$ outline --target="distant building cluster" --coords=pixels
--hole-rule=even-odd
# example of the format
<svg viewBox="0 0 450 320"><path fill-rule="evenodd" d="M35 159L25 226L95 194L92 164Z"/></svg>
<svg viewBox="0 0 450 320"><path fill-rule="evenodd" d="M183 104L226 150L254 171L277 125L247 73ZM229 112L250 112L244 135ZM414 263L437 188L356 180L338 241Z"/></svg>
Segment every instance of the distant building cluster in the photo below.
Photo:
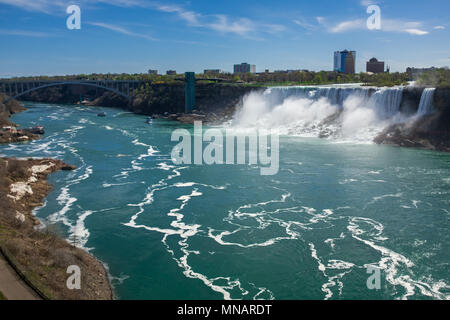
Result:
<svg viewBox="0 0 450 320"><path fill-rule="evenodd" d="M355 74L356 70L356 56L357 52L353 50L334 51L334 60L333 71L345 74ZM366 62L366 72L374 74L387 72L389 74L389 66L385 67L385 61L380 61L375 57ZM233 74L244 74L248 73L252 74L256 74L256 65L244 62L239 64L234 64L233 69ZM204 69L203 74L208 75L213 75L228 74L220 69ZM303 69L289 69L287 70L276 70L272 73L287 73L287 74L299 72L309 72L309 70ZM415 76L423 72L431 69L424 69L408 68L406 72L411 75ZM168 75L175 75L178 73L174 70L169 70L165 73ZM153 75L157 75L159 71L150 69L148 73ZM271 73L269 69L265 69L265 71L258 74L267 74Z"/></svg>
<svg viewBox="0 0 450 320"><path fill-rule="evenodd" d="M239 64L235 64L234 67L234 72L235 74L244 73L250 73L255 74L256 72L256 66L251 64L246 63L243 63Z"/></svg>
<svg viewBox="0 0 450 320"><path fill-rule="evenodd" d="M334 71L347 74L353 74L355 73L356 51L351 51L345 50L343 51L336 51L334 54Z"/></svg>
<svg viewBox="0 0 450 320"><path fill-rule="evenodd" d="M298 72L307 72L310 70L302 69L290 69L286 70L276 70L273 72L278 73L286 73L288 74Z"/></svg>
<svg viewBox="0 0 450 320"><path fill-rule="evenodd" d="M220 69L205 69L204 72L204 74L213 75L217 75L222 73L222 70Z"/></svg>

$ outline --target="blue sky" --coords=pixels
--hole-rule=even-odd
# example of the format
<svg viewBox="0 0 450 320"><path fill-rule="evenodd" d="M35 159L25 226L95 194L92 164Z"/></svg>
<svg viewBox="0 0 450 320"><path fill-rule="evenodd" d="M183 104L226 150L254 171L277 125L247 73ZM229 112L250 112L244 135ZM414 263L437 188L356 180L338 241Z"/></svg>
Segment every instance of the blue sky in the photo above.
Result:
<svg viewBox="0 0 450 320"><path fill-rule="evenodd" d="M450 66L450 0L381 0L377 1L363 0L280 0L276 1L258 0L194 0L190 1L100 0L65 1L61 0L0 0L0 38L2 45L0 52L0 77L29 75L121 72L140 73L152 68L162 73L169 69L175 69L179 72L192 71L200 72L207 68L231 71L234 63L248 62L256 65L257 71L287 69L332 70L334 50L352 49L357 51L357 71L364 71L366 61L374 56L390 65L392 71L404 71L407 66ZM381 9L381 30L368 30L366 24L367 17L366 9L369 4L377 4ZM67 14L66 9L71 3L81 7L81 30L68 30L66 26Z"/></svg>

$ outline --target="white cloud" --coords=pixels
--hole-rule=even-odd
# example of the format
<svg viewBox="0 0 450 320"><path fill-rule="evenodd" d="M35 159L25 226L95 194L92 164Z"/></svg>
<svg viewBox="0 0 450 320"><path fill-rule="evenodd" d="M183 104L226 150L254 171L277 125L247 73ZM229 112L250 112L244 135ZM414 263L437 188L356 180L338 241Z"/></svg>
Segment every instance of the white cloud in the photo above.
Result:
<svg viewBox="0 0 450 320"><path fill-rule="evenodd" d="M261 32L265 33L276 34L285 30L284 26L276 24L264 24L255 22L247 18L230 18L229 16L221 14L208 15L204 15L190 10L186 10L179 6L175 5L156 5L154 8L159 11L163 12L176 14L181 19L187 22L189 26L205 28L222 33L230 33L249 38L256 39L255 35Z"/></svg>
<svg viewBox="0 0 450 320"><path fill-rule="evenodd" d="M120 26L105 23L99 22L88 22L87 24L99 27L113 31L122 34L130 36L143 38L149 40L156 41L157 39L145 34L136 33L128 30Z"/></svg>
<svg viewBox="0 0 450 320"><path fill-rule="evenodd" d="M200 26L199 17L200 19L201 15L195 12L182 9L181 7L174 5L157 5L156 4L155 9L162 12L170 13L174 13L178 15L179 17L187 22L191 25Z"/></svg>
<svg viewBox="0 0 450 320"><path fill-rule="evenodd" d="M28 11L36 11L46 13L50 13L53 8L57 7L62 8L68 4L62 1L58 0L51 1L47 0L0 0L0 3L15 6Z"/></svg>
<svg viewBox="0 0 450 320"><path fill-rule="evenodd" d="M307 30L314 30L317 26L314 25L308 22L304 19L303 18L299 18L294 20L293 19L293 24L294 23Z"/></svg>
<svg viewBox="0 0 450 320"><path fill-rule="evenodd" d="M382 19L381 24L381 31L387 32L406 33L413 35L418 35L420 36L428 34L429 32L422 29L423 22L416 22L406 21L391 19ZM326 24L324 18L321 23L326 27L329 32L334 33L340 33L358 30L367 30L366 21L362 19L344 21L332 26Z"/></svg>
<svg viewBox="0 0 450 320"><path fill-rule="evenodd" d="M67 6L72 3L72 1L54 0L0 0L0 3L15 6L28 11L35 11L49 14L54 13L55 10L64 11ZM81 6L86 5L90 5L98 3L102 3L116 6L125 7L136 7L134 6L144 7L148 6L148 3L142 0L79 0L77 4Z"/></svg>
<svg viewBox="0 0 450 320"><path fill-rule="evenodd" d="M223 33L230 33L250 38L254 38L257 33L266 33L275 34L284 31L285 27L281 25L257 23L247 18L232 18L223 14L205 15L195 12L191 10L187 10L180 6L171 4L162 4L153 1L137 0L78 0L79 4L82 8L87 5L104 4L122 7L138 7L156 10L162 12L175 14L190 26L206 28ZM36 11L51 14L57 10L63 12L70 1L56 0L0 0L0 3L16 6L29 11ZM150 39L151 37L131 32L120 27L106 24L98 24L97 26L121 33Z"/></svg>
<svg viewBox="0 0 450 320"><path fill-rule="evenodd" d="M429 33L429 32L417 29L407 29L403 30L404 32L414 35L425 35Z"/></svg>
<svg viewBox="0 0 450 320"><path fill-rule="evenodd" d="M330 32L335 33L348 32L346 31L361 29L365 27L364 21L362 19L358 19L356 20L344 21L329 29Z"/></svg>
<svg viewBox="0 0 450 320"><path fill-rule="evenodd" d="M376 4L379 2L372 0L363 0L360 2L361 6L363 6L365 7Z"/></svg>
<svg viewBox="0 0 450 320"><path fill-rule="evenodd" d="M406 21L391 19L382 19L382 30L388 32L398 32L407 33L413 35L425 35L429 33L428 31L422 30L423 23L422 22L414 21Z"/></svg>
<svg viewBox="0 0 450 320"><path fill-rule="evenodd" d="M44 32L40 32L25 30L0 30L0 34L5 35L21 36L32 37L53 37L56 35L54 34Z"/></svg>
<svg viewBox="0 0 450 320"><path fill-rule="evenodd" d="M325 18L320 16L316 17L317 22L320 24L326 23L325 22Z"/></svg>
<svg viewBox="0 0 450 320"><path fill-rule="evenodd" d="M434 29L439 30L444 30L445 28L446 27L441 25L439 26L435 26Z"/></svg>
<svg viewBox="0 0 450 320"><path fill-rule="evenodd" d="M248 19L244 18L239 19L235 21L229 21L228 17L224 15L216 15L217 20L213 22L208 24L209 27L214 30L225 33L234 33L240 35L245 35L251 32L255 31L255 27L252 21Z"/></svg>

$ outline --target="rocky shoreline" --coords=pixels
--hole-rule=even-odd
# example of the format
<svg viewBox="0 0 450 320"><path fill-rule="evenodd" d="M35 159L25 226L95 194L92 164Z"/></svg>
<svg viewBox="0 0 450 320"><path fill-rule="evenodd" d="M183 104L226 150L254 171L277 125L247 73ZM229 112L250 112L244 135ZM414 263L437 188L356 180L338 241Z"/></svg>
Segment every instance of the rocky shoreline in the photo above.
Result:
<svg viewBox="0 0 450 320"><path fill-rule="evenodd" d="M7 96L3 94L0 94L0 128L1 126L0 135L0 144L5 143L10 143L25 142L35 140L40 138L40 135L32 133L25 129L19 129L16 124L9 121L9 117L14 114L26 110L21 103L15 100L10 101L6 106L2 101L5 101ZM4 128L8 128L8 130L2 129Z"/></svg>
<svg viewBox="0 0 450 320"><path fill-rule="evenodd" d="M45 298L61 300L110 300L114 297L107 273L102 263L85 251L68 243L60 234L59 230L53 230L51 226L44 226L33 214L34 209L43 205L42 201L51 191L52 187L47 181L47 176L54 172L61 170L72 170L76 168L59 160L51 159L26 159L0 158L0 249L31 286ZM67 288L66 283L68 277L67 268L73 265L79 266L81 273L81 290L71 290ZM12 114L24 110L16 100L6 106L0 103L1 110L0 119L2 125L16 126L7 119ZM8 143L20 141L37 139L41 136L18 130L15 134L8 135L3 132L0 136L0 143ZM27 139L19 139L26 135Z"/></svg>

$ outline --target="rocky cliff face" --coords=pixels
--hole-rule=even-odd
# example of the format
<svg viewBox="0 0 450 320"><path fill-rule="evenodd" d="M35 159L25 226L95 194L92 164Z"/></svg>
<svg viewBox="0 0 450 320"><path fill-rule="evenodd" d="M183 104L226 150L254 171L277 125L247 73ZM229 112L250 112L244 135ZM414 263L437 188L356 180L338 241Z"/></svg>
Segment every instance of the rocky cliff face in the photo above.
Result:
<svg viewBox="0 0 450 320"><path fill-rule="evenodd" d="M400 106L400 110L403 114L408 115L412 115L416 113L419 105L424 88L422 87L407 87L403 90L402 101Z"/></svg>
<svg viewBox="0 0 450 320"><path fill-rule="evenodd" d="M13 114L23 111L25 109L21 103L16 100L11 101L6 104L3 102L9 97L4 94L0 94L0 126L14 125L9 121L9 117Z"/></svg>
<svg viewBox="0 0 450 320"><path fill-rule="evenodd" d="M375 140L376 143L383 144L388 144L409 147L413 147L450 152L450 89L446 88L439 88L435 90L434 103L435 113L420 117L406 123L393 125L385 129Z"/></svg>
<svg viewBox="0 0 450 320"><path fill-rule="evenodd" d="M37 102L57 103L61 103L74 104L80 101L80 98L85 99L83 98L93 99L106 92L102 89L98 89L93 87L74 85L69 86L67 85L63 85L59 86L51 87L31 92L25 95L20 98L21 100Z"/></svg>
<svg viewBox="0 0 450 320"><path fill-rule="evenodd" d="M138 95L134 98L130 108L134 112L149 115L155 114L174 113L183 113L185 106L185 90L184 85L155 85L150 87L148 93ZM196 87L196 107L195 112L222 112L227 109L234 107L239 103L244 95L254 89L246 87L225 85L209 84L198 84Z"/></svg>
<svg viewBox="0 0 450 320"><path fill-rule="evenodd" d="M184 112L185 102L185 89L184 84L180 83L170 84L157 84L148 86L143 92L138 94L130 101L114 93L100 89L96 89L65 86L53 87L33 92L23 97L23 100L39 102L60 103L79 103L80 97L92 100L88 105L122 108L140 114L150 115L167 113L172 114L179 114ZM198 84L196 87L196 99L197 105L196 112L203 113L213 112L220 113L235 107L241 100L245 94L256 89L247 87L215 84Z"/></svg>

